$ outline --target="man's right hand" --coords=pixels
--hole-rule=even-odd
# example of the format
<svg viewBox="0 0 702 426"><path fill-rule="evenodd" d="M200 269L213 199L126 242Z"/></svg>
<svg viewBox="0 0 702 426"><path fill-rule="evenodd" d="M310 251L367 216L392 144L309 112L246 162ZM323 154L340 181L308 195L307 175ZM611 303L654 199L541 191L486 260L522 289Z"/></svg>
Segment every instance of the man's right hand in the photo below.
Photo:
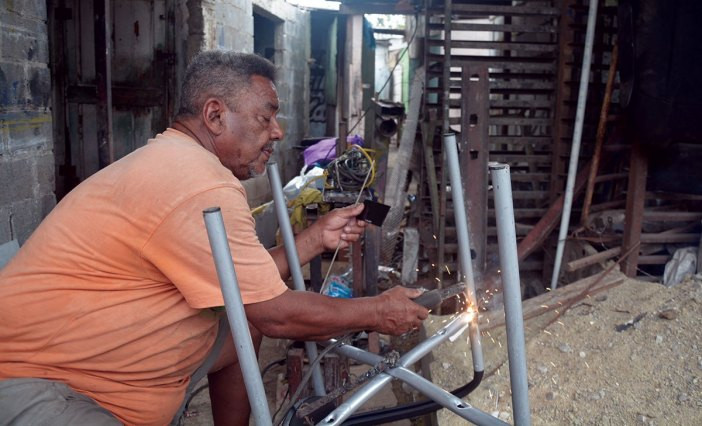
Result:
<svg viewBox="0 0 702 426"><path fill-rule="evenodd" d="M373 298L373 301L376 305L376 324L373 328L373 330L384 334L399 335L414 329L418 328L422 321L428 317L429 310L415 303L411 300L421 295L424 290L412 289L396 286Z"/></svg>

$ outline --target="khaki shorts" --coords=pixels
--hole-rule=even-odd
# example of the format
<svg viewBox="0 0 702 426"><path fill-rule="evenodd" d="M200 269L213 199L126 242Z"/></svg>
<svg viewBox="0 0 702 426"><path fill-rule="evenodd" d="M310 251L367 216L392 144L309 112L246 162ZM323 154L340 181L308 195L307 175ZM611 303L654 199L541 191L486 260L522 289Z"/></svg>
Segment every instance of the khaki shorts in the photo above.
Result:
<svg viewBox="0 0 702 426"><path fill-rule="evenodd" d="M48 380L32 378L19 378L0 381L0 426L11 425L15 426L30 425L54 425L58 426L69 425L80 425L113 426L122 425L120 421L89 397L76 392L63 383Z"/></svg>

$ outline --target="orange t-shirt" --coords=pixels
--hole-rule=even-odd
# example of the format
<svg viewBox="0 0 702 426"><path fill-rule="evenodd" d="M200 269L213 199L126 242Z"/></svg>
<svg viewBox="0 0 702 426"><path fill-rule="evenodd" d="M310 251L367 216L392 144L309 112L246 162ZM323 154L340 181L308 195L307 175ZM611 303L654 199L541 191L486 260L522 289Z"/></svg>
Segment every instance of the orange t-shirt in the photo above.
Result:
<svg viewBox="0 0 702 426"><path fill-rule="evenodd" d="M169 129L138 150L92 176L65 197L36 230L12 261L0 273L0 378L29 377L58 380L91 397L127 424L168 424L181 403L192 373L204 360L217 334L217 317L208 308L224 305L202 215L203 208L221 206L244 304L272 299L287 290L270 255L258 241L242 184L213 155L183 133Z"/></svg>

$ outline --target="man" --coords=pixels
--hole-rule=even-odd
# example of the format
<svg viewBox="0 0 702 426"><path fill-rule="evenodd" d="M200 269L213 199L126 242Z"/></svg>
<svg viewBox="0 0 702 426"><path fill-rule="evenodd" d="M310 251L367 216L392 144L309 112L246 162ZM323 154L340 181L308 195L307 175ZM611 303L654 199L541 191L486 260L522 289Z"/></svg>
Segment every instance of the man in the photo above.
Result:
<svg viewBox="0 0 702 426"><path fill-rule="evenodd" d="M171 127L138 150L92 176L65 197L45 219L0 276L0 424L169 424L181 406L192 375L209 353L218 334L218 314L212 309L224 305L202 218L202 209L221 206L244 303L256 346L264 335L306 340L324 339L357 330L372 330L397 335L418 326L428 311L410 300L421 292L398 287L376 297L341 300L306 292L289 291L283 282L290 274L282 246L266 252L257 239L241 181L263 173L275 144L284 136L276 116L279 106L272 63L253 55L212 51L200 53L186 71L179 114ZM249 406L230 336L208 376L215 420L217 424L248 424ZM356 219L362 206L333 210L295 238L302 264L324 251L358 240L364 224Z"/></svg>

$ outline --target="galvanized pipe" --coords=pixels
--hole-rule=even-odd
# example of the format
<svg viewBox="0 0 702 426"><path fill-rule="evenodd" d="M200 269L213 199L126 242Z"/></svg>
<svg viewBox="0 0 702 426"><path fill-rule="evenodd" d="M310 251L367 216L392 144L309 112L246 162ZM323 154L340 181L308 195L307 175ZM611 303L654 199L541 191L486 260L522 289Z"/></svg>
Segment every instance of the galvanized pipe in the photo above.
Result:
<svg viewBox="0 0 702 426"><path fill-rule="evenodd" d="M470 405L459 398L435 385L431 382L417 374L403 367L399 367L388 371L392 376L406 383L427 397L464 419L476 424L483 426L508 426L508 424Z"/></svg>
<svg viewBox="0 0 702 426"><path fill-rule="evenodd" d="M580 78L579 91L572 145L571 149L562 216L559 233L557 249L551 283L551 289L556 289L558 281L569 224L574 193L575 179L577 172L578 162L587 97L596 22L598 0L589 0L589 11L583 60Z"/></svg>
<svg viewBox="0 0 702 426"><path fill-rule="evenodd" d="M388 383L393 379L390 374L382 373L372 379L321 421L317 425L337 425L341 424ZM463 313L433 335L413 348L399 359L398 366L407 367L418 361L443 342L461 333L466 327L471 318L471 314ZM375 361L375 356L371 357L356 348L342 345L334 350L334 351L365 363ZM428 384L435 387L433 383Z"/></svg>
<svg viewBox="0 0 702 426"><path fill-rule="evenodd" d="M526 356L520 281L513 205L509 166L505 164L491 163L489 167L494 190L494 200L503 291L510 378L512 394L513 414L516 426L530 426Z"/></svg>
<svg viewBox="0 0 702 426"><path fill-rule="evenodd" d="M219 207L213 207L203 211L205 223L218 277L222 290L227 315L241 369L255 424L260 426L271 425L272 422L255 351L253 345L233 263L221 212Z"/></svg>
<svg viewBox="0 0 702 426"><path fill-rule="evenodd" d="M294 287L296 291L306 291L298 254L296 249L295 240L291 225L278 168L276 162L269 162L266 166L274 201L274 206L276 213L290 272L293 280ZM326 395L324 383L320 365L319 363L312 367L312 381L315 395L320 396ZM318 355L317 347L314 342L305 342L305 349L310 362L316 359Z"/></svg>
<svg viewBox="0 0 702 426"><path fill-rule="evenodd" d="M462 182L455 134L446 132L443 136L444 151L446 156L451 186L458 244L458 254L460 265L461 279L466 285L466 295L472 309L477 310L477 302L471 258L468 231L468 224L466 216ZM484 365L480 332L478 325L478 317L476 314L471 322L469 332L474 370L484 372Z"/></svg>

